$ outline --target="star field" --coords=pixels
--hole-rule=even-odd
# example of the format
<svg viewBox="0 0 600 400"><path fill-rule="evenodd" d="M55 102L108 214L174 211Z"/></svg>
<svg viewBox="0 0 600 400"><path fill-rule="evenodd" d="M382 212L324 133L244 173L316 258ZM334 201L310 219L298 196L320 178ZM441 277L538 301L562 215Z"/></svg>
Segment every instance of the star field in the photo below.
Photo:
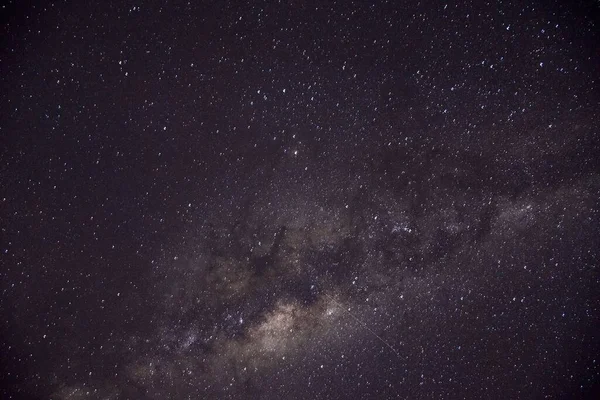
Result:
<svg viewBox="0 0 600 400"><path fill-rule="evenodd" d="M553 2L283 1L154 1L146 2L8 2L3 6L0 57L0 394L3 399L103 400L138 399L595 399L600 378L599 303L600 187L598 4L592 1Z"/></svg>

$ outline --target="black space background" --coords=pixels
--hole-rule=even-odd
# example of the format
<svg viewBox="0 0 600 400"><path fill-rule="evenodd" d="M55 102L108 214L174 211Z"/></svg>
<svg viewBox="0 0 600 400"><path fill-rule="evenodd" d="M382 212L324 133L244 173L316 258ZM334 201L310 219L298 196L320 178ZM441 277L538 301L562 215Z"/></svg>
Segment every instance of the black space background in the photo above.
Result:
<svg viewBox="0 0 600 400"><path fill-rule="evenodd" d="M594 398L599 378L599 297L600 187L598 3L593 1L467 2L258 1L12 2L3 3L0 57L0 397L8 399L163 399L398 398L417 399Z"/></svg>

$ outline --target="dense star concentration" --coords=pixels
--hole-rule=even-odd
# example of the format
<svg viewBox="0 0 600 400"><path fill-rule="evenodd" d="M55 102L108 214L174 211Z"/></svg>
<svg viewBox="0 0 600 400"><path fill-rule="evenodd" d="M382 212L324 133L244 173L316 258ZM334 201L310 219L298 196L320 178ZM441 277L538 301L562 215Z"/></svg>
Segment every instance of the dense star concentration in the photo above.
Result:
<svg viewBox="0 0 600 400"><path fill-rule="evenodd" d="M546 399L595 398L600 379L600 175L599 6L597 1L276 1L22 2L13 0L3 4L0 60L0 399L95 399Z"/></svg>

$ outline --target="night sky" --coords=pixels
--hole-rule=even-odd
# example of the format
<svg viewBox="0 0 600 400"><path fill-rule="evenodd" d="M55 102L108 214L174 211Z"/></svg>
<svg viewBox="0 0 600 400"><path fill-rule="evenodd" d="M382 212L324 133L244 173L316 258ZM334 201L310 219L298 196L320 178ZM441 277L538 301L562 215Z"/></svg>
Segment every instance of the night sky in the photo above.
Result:
<svg viewBox="0 0 600 400"><path fill-rule="evenodd" d="M223 399L592 399L600 382L600 17L598 1L458 1L153 1L137 3L127 1L3 2L0 41L0 395L2 399L104 400Z"/></svg>

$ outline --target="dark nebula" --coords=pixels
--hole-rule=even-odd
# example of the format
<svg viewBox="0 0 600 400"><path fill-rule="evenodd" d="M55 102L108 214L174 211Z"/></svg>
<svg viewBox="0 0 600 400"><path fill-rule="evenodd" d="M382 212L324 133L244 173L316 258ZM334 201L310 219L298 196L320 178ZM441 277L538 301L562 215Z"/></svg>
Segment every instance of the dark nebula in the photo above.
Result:
<svg viewBox="0 0 600 400"><path fill-rule="evenodd" d="M5 399L563 399L596 398L600 378L600 121L598 1L504 2L328 1L66 2L9 2L2 8L0 118L0 398Z"/></svg>

